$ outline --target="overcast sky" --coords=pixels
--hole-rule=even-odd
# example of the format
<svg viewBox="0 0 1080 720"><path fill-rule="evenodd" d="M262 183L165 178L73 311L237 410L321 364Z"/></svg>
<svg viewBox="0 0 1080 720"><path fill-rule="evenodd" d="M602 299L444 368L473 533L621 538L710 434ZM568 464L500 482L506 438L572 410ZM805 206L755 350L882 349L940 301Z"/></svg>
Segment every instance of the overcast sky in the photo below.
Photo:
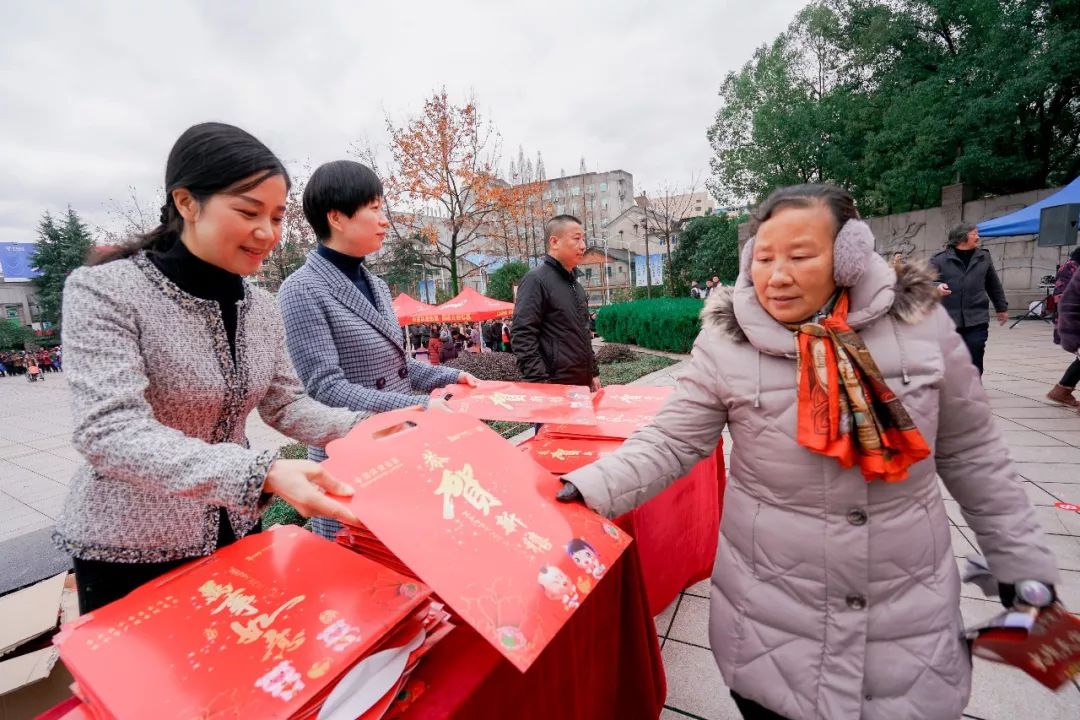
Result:
<svg viewBox="0 0 1080 720"><path fill-rule="evenodd" d="M472 93L502 136L504 169L521 144L530 158L542 152L549 177L577 172L582 155L589 170L624 169L634 174L636 191L707 176L710 151L704 134L718 107L717 92L726 73L742 66L756 48L781 32L806 0L670 0L666 3L607 0L528 2L477 0L384 2L217 2L6 2L0 29L0 241L33 241L40 213L72 206L93 226L108 225L107 201L125 196L130 185L149 200L162 185L166 155L179 133L195 122L217 120L240 125L261 139L293 168L342 158L355 141L385 141L384 118L404 119L441 85L459 102Z"/></svg>

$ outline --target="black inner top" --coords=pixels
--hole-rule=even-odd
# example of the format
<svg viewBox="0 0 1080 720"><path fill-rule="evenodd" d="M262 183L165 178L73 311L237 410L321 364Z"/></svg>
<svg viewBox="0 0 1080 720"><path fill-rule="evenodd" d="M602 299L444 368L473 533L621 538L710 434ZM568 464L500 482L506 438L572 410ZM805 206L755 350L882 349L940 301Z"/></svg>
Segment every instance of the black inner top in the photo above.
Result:
<svg viewBox="0 0 1080 720"><path fill-rule="evenodd" d="M167 277L183 291L201 299L213 300L218 303L232 353L235 361L235 343L238 313L236 303L244 298L244 289L242 277L209 263L193 255L184 244L177 240L167 252L148 254L150 261Z"/></svg>
<svg viewBox="0 0 1080 720"><path fill-rule="evenodd" d="M332 249L320 243L317 249L318 254L332 263L352 282L374 308L378 308L373 291L361 267L364 263L364 258L351 256Z"/></svg>
<svg viewBox="0 0 1080 720"><path fill-rule="evenodd" d="M977 249L978 248L972 248L967 250L954 249L955 253L962 262L965 268L969 266L972 259Z"/></svg>

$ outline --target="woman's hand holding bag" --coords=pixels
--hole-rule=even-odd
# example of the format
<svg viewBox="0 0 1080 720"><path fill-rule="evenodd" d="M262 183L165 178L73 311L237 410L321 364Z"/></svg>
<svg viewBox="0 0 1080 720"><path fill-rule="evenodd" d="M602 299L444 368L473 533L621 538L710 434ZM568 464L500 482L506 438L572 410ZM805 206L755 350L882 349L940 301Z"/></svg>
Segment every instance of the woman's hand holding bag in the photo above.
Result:
<svg viewBox="0 0 1080 720"><path fill-rule="evenodd" d="M264 483L264 491L279 496L305 517L321 516L333 518L345 524L357 524L358 520L351 510L342 503L329 497L327 493L346 497L354 495L353 488L347 484L333 478L317 463L307 460L276 460L270 467Z"/></svg>

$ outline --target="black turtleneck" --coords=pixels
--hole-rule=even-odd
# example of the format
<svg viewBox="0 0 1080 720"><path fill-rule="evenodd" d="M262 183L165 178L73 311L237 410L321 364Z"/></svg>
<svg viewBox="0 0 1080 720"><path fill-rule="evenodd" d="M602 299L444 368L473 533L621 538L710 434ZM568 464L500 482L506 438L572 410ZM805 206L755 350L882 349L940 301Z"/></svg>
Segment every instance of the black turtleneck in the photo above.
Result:
<svg viewBox="0 0 1080 720"><path fill-rule="evenodd" d="M169 250L163 253L153 253L148 255L151 262L167 277L183 291L198 298L216 301L219 305L224 325L232 352L235 360L235 341L237 325L237 302L243 299L244 295L243 281L241 277L209 263L193 255L182 242L177 240Z"/></svg>
<svg viewBox="0 0 1080 720"><path fill-rule="evenodd" d="M954 248L954 251L963 264L966 269L969 265L977 249L975 248L964 250Z"/></svg>
<svg viewBox="0 0 1080 720"><path fill-rule="evenodd" d="M317 248L317 254L334 264L359 290L374 308L378 308L373 291L361 267L364 263L364 258L347 255L328 247L324 244L320 243Z"/></svg>

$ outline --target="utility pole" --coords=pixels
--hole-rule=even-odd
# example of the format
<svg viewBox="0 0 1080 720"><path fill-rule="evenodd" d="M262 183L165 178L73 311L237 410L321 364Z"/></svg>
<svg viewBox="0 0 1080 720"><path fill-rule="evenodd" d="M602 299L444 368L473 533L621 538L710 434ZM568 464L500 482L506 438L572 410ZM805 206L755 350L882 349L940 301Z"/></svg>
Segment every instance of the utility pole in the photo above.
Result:
<svg viewBox="0 0 1080 720"><path fill-rule="evenodd" d="M647 289L646 293L647 297L651 299L651 289L652 285L651 278L651 258L649 250L648 231L648 204L647 195L644 190L641 195L644 199L643 204L644 230L645 252Z"/></svg>

